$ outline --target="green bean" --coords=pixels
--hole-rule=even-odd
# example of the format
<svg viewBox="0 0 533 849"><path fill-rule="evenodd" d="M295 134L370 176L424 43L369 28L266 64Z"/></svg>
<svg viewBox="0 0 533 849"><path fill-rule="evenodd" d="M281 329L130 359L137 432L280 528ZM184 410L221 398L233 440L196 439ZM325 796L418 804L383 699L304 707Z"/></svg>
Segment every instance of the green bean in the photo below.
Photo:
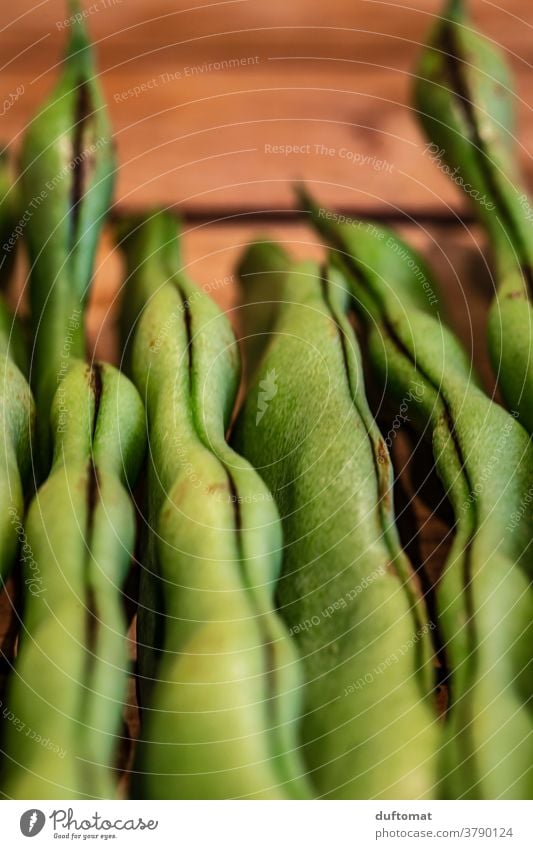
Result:
<svg viewBox="0 0 533 849"><path fill-rule="evenodd" d="M31 264L29 287L31 318L35 337L34 364L31 377L38 410L38 425L43 468L49 463L49 443L50 406L58 385L65 375L70 357L84 358L85 354L83 323L80 319L86 304L92 276L95 252L104 217L109 207L114 179L115 161L111 132L99 84L95 74L91 50L80 14L71 25L71 35L61 76L50 97L30 123L24 139L21 157L21 204L24 211L22 218ZM79 11L79 3L71 2L70 7L73 14Z"/></svg>
<svg viewBox="0 0 533 849"><path fill-rule="evenodd" d="M5 149L0 151L0 287L4 289L12 274L16 252L17 238L15 231L17 224L17 210L16 191L11 179L8 156Z"/></svg>
<svg viewBox="0 0 533 849"><path fill-rule="evenodd" d="M4 303L0 300L0 454L0 590L11 571L17 554L25 507L25 497L30 486L31 476L31 448L34 430L34 404L32 395L24 373L25 350L17 323Z"/></svg>
<svg viewBox="0 0 533 849"><path fill-rule="evenodd" d="M435 284L419 272L424 265L414 252L404 248L412 263L401 259L401 240L378 225L338 224L333 217L304 197L318 230L326 237L354 295L354 305L367 322L369 356L388 393L398 403L416 381L424 390L411 395L409 418L432 442L435 463L455 514L455 538L437 588L437 604L448 657L450 704L441 764L441 794L448 798L530 798L533 788L531 647L533 642L531 545L533 530L530 507L533 475L533 447L523 426L486 396L473 376L470 360L451 331L440 321L434 307L423 303Z"/></svg>
<svg viewBox="0 0 533 849"><path fill-rule="evenodd" d="M1 246L0 261L0 289L7 289L12 279L17 240L17 191L12 182L9 159L4 149L0 154L0 242ZM4 353L10 352L12 358L26 378L28 373L28 348L25 336L25 327L18 317L14 318L4 302L0 298L0 350Z"/></svg>
<svg viewBox="0 0 533 849"><path fill-rule="evenodd" d="M298 659L284 627L274 611L272 598L280 566L281 540L279 520L272 497L252 467L234 453L224 439L239 383L239 353L227 316L181 272L175 233L176 224L161 212L134 225L124 244L129 275L124 289L125 326L132 334L131 356L127 357L135 383L146 402L150 445L149 494L150 552L141 579L138 634L142 705L142 728L136 756L133 794L149 798L302 798L310 793L299 756L297 732L301 685Z"/></svg>
<svg viewBox="0 0 533 849"><path fill-rule="evenodd" d="M19 653L9 686L2 783L5 796L21 799L67 798L111 798L115 793L112 769L128 673L126 626L122 609L121 586L130 563L135 533L135 514L125 486L131 486L143 455L145 439L143 410L138 394L127 378L109 365L74 361L56 393L51 412L55 454L50 474L31 503L25 527L24 579L28 588Z"/></svg>
<svg viewBox="0 0 533 849"><path fill-rule="evenodd" d="M251 245L238 269L244 288L243 326L252 358L260 357L236 430L236 447L252 462L274 494L281 516L285 542L283 568L278 590L280 610L297 643L306 669L305 712L302 725L304 756L320 796L332 798L430 798L436 778L435 761L438 732L429 697L432 678L430 624L410 567L400 548L393 516L391 467L388 453L366 403L358 344L346 318L347 292L337 272L309 262L293 266L280 247L265 242ZM265 333L262 355L255 334ZM266 308L265 329L259 319Z"/></svg>
<svg viewBox="0 0 533 849"><path fill-rule="evenodd" d="M463 3L455 0L448 4L422 57L414 94L419 117L431 142L427 149L469 197L476 214L486 230L494 257L497 292L489 314L488 341L493 366L509 409L518 411L519 419L529 432L533 434L533 359L532 354L533 234L531 204L524 189L520 186L514 154L514 135L515 119L512 100L512 82L503 54L466 22Z"/></svg>
<svg viewBox="0 0 533 849"><path fill-rule="evenodd" d="M11 571L16 557L24 514L25 497L30 486L31 456L31 445L34 433L34 401L26 379L28 370L27 349L19 321L11 313L4 301L0 297L0 425L2 437L0 443L0 590ZM0 158L0 239L3 251L0 268L0 277L2 289L6 286L12 272L14 251L8 243L16 225L16 216L13 201L13 193L6 153L1 153Z"/></svg>

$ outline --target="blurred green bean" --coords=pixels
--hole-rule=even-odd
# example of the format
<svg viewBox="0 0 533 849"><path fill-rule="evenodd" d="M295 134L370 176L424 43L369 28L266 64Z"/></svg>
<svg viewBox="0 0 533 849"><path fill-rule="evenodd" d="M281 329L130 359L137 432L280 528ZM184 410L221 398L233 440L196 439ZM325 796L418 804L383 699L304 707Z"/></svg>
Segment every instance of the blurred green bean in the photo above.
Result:
<svg viewBox="0 0 533 849"><path fill-rule="evenodd" d="M399 545L392 507L392 476L389 456L366 402L359 348L345 314L349 296L337 271L310 262L293 265L281 247L266 241L250 245L239 266L244 303L240 314L248 357L254 376L236 427L235 445L252 462L271 489L280 511L284 535L284 559L278 594L281 613L297 643L306 669L305 711L302 726L304 756L319 795L328 798L432 798L436 780L435 761L438 733L430 699L432 676L431 626L410 566Z"/></svg>
<svg viewBox="0 0 533 849"><path fill-rule="evenodd" d="M180 269L175 220L161 212L132 224L123 244L128 271L123 300L125 340L131 335L131 351L125 355L134 380L146 403L150 448L148 523L150 532L140 590L138 642L142 727L134 769L132 795L147 798L303 798L311 793L300 758L297 731L300 707L301 683L299 661L285 629L274 610L273 596L280 567L282 545L279 518L270 493L252 467L232 451L225 439L239 383L239 352L228 319L201 289L192 284Z"/></svg>
<svg viewBox="0 0 533 849"><path fill-rule="evenodd" d="M532 497L533 449L528 435L515 418L485 396L473 371L471 361L451 331L439 320L439 300L429 304L437 289L422 259L387 229L374 224L336 223L334 214L322 209L303 192L301 198L318 230L333 248L334 257L352 292L355 307L367 325L369 358L386 392L398 404L414 384L424 387L422 393L412 393L408 418L432 442L435 464L455 514L455 536L437 590L437 606L447 654L450 702L440 766L440 794L446 798L530 798L533 791L532 711L532 678L533 612L531 555L533 524L528 504Z"/></svg>
<svg viewBox="0 0 533 849"><path fill-rule="evenodd" d="M17 799L51 799L112 798L116 791L116 776L113 772L129 668L121 588L130 563L135 535L135 514L127 490L134 482L145 449L144 412L138 394L128 379L108 364L74 362L56 394L51 410L55 454L50 474L31 504L25 526L23 575L27 589L19 652L9 685L0 784L5 795Z"/></svg>
<svg viewBox="0 0 533 849"><path fill-rule="evenodd" d="M26 352L17 322L4 303L0 299L0 590L14 564L19 546L25 510L25 500L31 486L31 450L34 434L35 412L33 398L24 373Z"/></svg>
<svg viewBox="0 0 533 849"><path fill-rule="evenodd" d="M475 212L487 233L494 259L497 293L489 314L488 340L493 366L509 410L518 411L519 420L533 434L533 312L531 302L533 290L533 218L531 202L520 181L517 169L512 79L503 53L489 40L474 30L465 15L465 4L459 0L448 2L424 52L417 72L414 99L418 115L430 141L427 150L432 157L467 194Z"/></svg>
<svg viewBox="0 0 533 849"><path fill-rule="evenodd" d="M43 470L47 470L50 459L50 407L57 388L68 371L70 358L85 356L83 315L91 283L97 242L111 199L115 168L114 146L110 127L82 17L78 16L73 22L65 59L59 79L50 96L30 123L23 141L21 157L21 220L30 257L29 296L34 342L31 379L38 409L38 432ZM70 2L70 10L74 16L79 9L79 2Z"/></svg>
<svg viewBox="0 0 533 849"><path fill-rule="evenodd" d="M33 397L27 381L28 367L28 355L26 341L20 321L11 312L2 298L0 298L0 428L2 437L0 441L0 589L11 572L19 546L24 515L26 498L31 485L31 449L34 436L34 421L35 417ZM0 286L5 289L12 275L14 252L8 243L16 223L15 204L7 154L3 151L0 155L0 242L2 249L0 264Z"/></svg>

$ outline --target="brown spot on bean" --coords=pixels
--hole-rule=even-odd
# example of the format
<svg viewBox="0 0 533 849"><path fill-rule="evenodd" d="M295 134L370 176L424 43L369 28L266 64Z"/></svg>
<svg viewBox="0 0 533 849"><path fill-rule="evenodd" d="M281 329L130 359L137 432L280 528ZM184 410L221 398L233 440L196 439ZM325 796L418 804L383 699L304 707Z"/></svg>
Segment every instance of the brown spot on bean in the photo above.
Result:
<svg viewBox="0 0 533 849"><path fill-rule="evenodd" d="M377 462L381 465L388 465L389 461L389 457L386 445L383 439L379 439L377 444L376 451Z"/></svg>
<svg viewBox="0 0 533 849"><path fill-rule="evenodd" d="M375 450L375 454L378 467L378 488L379 497L386 511L390 510L391 506L390 484L389 477L390 459L384 439L379 439Z"/></svg>
<svg viewBox="0 0 533 849"><path fill-rule="evenodd" d="M447 711L449 704L449 692L447 686L443 684L439 684L436 688L435 693L435 697L437 710L439 718L443 718Z"/></svg>
<svg viewBox="0 0 533 849"><path fill-rule="evenodd" d="M211 484L207 486L206 490L207 494L211 495L220 492L224 492L229 491L227 484L223 483L217 483L215 484Z"/></svg>
<svg viewBox="0 0 533 849"><path fill-rule="evenodd" d="M398 574L393 562L389 559L385 564L385 570L388 574L397 579L398 578Z"/></svg>

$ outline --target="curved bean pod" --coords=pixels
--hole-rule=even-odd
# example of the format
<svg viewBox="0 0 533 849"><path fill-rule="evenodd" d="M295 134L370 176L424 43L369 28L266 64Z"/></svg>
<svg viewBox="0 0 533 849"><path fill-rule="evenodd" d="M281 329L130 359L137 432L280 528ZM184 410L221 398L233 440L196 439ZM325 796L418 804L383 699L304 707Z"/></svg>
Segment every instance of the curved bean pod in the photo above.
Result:
<svg viewBox="0 0 533 849"><path fill-rule="evenodd" d="M273 492L282 518L285 543L283 569L278 590L280 610L296 640L306 668L306 710L302 725L304 756L320 795L332 798L431 798L435 782L436 722L428 697L431 679L429 626L409 565L400 548L393 517L391 468L388 452L367 406L358 347L345 315L347 291L334 269L320 269L314 262L293 266L279 247L265 242L250 246L239 269L244 291L243 326L255 359L260 353L256 333L264 332L265 347L236 427L236 446L252 462ZM260 316L265 313L265 328L260 329Z"/></svg>
<svg viewBox="0 0 533 849"><path fill-rule="evenodd" d="M25 509L25 495L29 488L31 476L31 446L33 441L35 412L32 394L24 373L24 348L16 322L2 300L0 300L0 529L0 589L11 571L22 534L22 525Z"/></svg>
<svg viewBox="0 0 533 849"><path fill-rule="evenodd" d="M31 317L35 339L34 362L31 378L37 404L43 469L48 465L50 449L50 407L58 386L68 369L69 357L85 357L84 333L82 317L91 283L96 245L111 198L115 167L114 149L106 110L94 68L91 50L80 14L71 27L71 35L61 76L50 97L30 123L24 139L21 157L21 208L31 265L29 288ZM79 11L79 3L71 2L70 7L73 14Z"/></svg>
<svg viewBox="0 0 533 849"><path fill-rule="evenodd" d="M133 378L146 403L150 443L149 493L151 537L141 583L138 635L143 713L133 793L146 798L302 798L310 793L299 756L296 730L301 690L299 663L285 629L274 611L272 598L280 567L281 539L279 520L272 497L253 468L231 450L225 439L239 381L238 349L229 322L210 299L180 272L174 221L162 212L134 226L125 243L129 271L124 300L127 327L140 313L129 360Z"/></svg>
<svg viewBox="0 0 533 849"><path fill-rule="evenodd" d="M0 299L0 559L0 589L11 571L23 532L22 526L25 509L25 496L30 486L31 456L31 446L33 441L35 414L33 397L27 381L28 363L26 346L21 327L4 302ZM16 223L13 199L13 189L9 174L7 157L4 151L0 156L0 239L2 246L2 256L0 267L2 289L9 279L13 264L16 242L10 243Z"/></svg>
<svg viewBox="0 0 533 849"><path fill-rule="evenodd" d="M138 394L130 382L113 367L101 363L90 367L76 360L56 393L52 408L52 427L55 435L53 464L50 475L31 503L25 526L26 543L29 553L23 568L28 589L20 648L9 689L8 708L13 716L6 733L2 785L6 796L21 799L70 798L112 798L115 792L113 766L129 664L126 643L126 625L122 608L121 586L130 563L135 533L135 515L126 487L132 485L145 449L144 414Z"/></svg>
<svg viewBox="0 0 533 849"><path fill-rule="evenodd" d="M414 93L419 118L431 142L428 149L434 158L447 166L448 172L470 198L475 212L488 234L495 264L497 294L489 314L488 339L491 358L507 405L518 412L520 421L533 434L533 311L531 301L533 294L533 231L531 203L517 176L514 139L515 118L512 100L512 81L503 55L492 43L473 30L466 18L463 2L451 0L422 57Z"/></svg>
<svg viewBox="0 0 533 849"><path fill-rule="evenodd" d="M527 434L515 418L487 398L473 377L470 360L452 333L424 303L427 294L416 271L424 265L420 257L409 275L392 246L402 241L375 224L371 229L336 224L308 200L315 225L334 248L336 259L351 287L355 306L367 322L370 360L391 396L398 404L416 382L424 391L412 394L409 415L414 424L431 439L436 467L456 515L455 538L436 592L439 617L448 655L450 702L441 767L441 794L447 798L530 798L533 788L533 754L530 741L533 721L531 647L533 643L533 612L531 553L533 525L528 505L532 498L533 448ZM403 285L396 286L394 261Z"/></svg>

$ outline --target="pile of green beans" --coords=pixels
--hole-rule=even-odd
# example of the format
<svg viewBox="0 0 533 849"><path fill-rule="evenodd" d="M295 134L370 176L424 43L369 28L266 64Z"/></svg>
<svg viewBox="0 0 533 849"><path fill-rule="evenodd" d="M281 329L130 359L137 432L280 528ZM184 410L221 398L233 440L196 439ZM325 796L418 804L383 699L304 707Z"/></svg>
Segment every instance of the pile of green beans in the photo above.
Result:
<svg viewBox="0 0 533 849"><path fill-rule="evenodd" d="M345 314L349 298L340 275L331 267L320 268L312 261L293 266L281 247L264 241L250 246L238 268L245 300L241 317L251 359L259 360L235 432L235 445L254 465L272 491L281 514L284 536L283 569L278 588L279 608L299 648L306 671L305 710L302 726L303 753L319 796L331 798L432 798L436 779L437 726L429 695L432 682L430 624L409 563L400 548L393 516L391 467L387 449L372 417L365 398L359 348Z"/></svg>
<svg viewBox="0 0 533 849"><path fill-rule="evenodd" d="M43 471L47 471L50 459L50 407L58 386L68 370L70 357L85 357L83 314L92 278L97 241L110 203L114 179L115 159L110 127L95 70L91 50L80 14L72 23L70 40L60 78L51 95L30 123L23 142L21 157L20 195L21 217L30 258L29 297L34 340L31 380L38 411L38 433ZM73 2L70 7L74 15L79 9L79 3Z"/></svg>
<svg viewBox="0 0 533 849"><path fill-rule="evenodd" d="M533 644L531 547L533 540L533 523L528 505L533 478L533 448L527 433L513 416L491 401L480 388L469 358L450 330L440 321L428 299L427 278L417 274L423 263L414 251L404 250L414 261L401 268L394 245L402 245L400 239L377 225L339 224L304 195L304 204L311 213L315 226L333 248L336 261L350 286L356 308L367 323L369 357L389 396L398 404L416 383L424 391L411 394L409 416L414 425L431 440L435 464L455 514L455 536L437 591L438 614L447 656L450 702L440 768L442 795L447 798L530 798L533 791L533 753L530 740L533 728L531 648ZM430 292L437 291L430 278Z"/></svg>
<svg viewBox="0 0 533 849"><path fill-rule="evenodd" d="M34 348L30 378L23 330L0 298L0 590L21 553L17 587L24 587L19 645L8 683L0 752L0 796L17 799L108 799L116 796L129 668L124 588L136 542L137 518L131 493L150 445L139 495L143 505L137 621L137 698L141 723L127 792L135 799L530 799L533 793L532 549L533 545L533 377L532 338L533 244L529 200L520 186L512 142L514 121L509 74L501 54L467 25L463 1L449 0L420 64L414 100L430 141L427 150L467 192L493 248L498 290L489 316L489 348L509 413L486 396L466 352L443 320L438 290L424 259L386 228L355 220L343 223L299 188L300 202L329 250L328 261L294 263L282 245L265 240L249 245L238 267L247 393L236 411L241 378L240 351L228 317L185 273L175 219L161 210L119 223L116 233L127 267L121 314L122 372L103 362L86 362L85 317L99 237L110 207L116 167L112 134L78 0L69 0L70 40L58 84L27 128L20 157L20 179L14 189L5 152L0 150L0 289L9 278L20 239L30 252L29 305ZM394 476L389 454L367 402L363 362L352 320L356 310L365 340L372 387L403 411L433 460L453 514L453 540L429 607L422 591L430 577L416 574L400 543L394 512ZM449 700L440 714L435 691L439 663Z"/></svg>
<svg viewBox="0 0 533 849"><path fill-rule="evenodd" d="M414 94L418 116L431 142L428 149L435 160L448 168L448 172L467 194L480 221L486 230L494 256L497 293L489 315L488 340L493 366L509 409L518 412L519 419L529 432L533 434L533 311L531 301L533 290L533 229L530 200L519 182L515 158L515 119L512 98L512 82L503 54L489 41L476 32L466 19L463 2L453 0L448 4L421 59Z"/></svg>
<svg viewBox="0 0 533 849"><path fill-rule="evenodd" d="M227 316L180 271L174 220L162 212L133 225L123 244L127 258L128 275L124 294L125 326L134 329L129 361L132 376L146 404L150 447L149 487L150 542L141 581L138 632L142 703L142 726L133 775L133 795L148 798L304 798L310 793L298 748L297 726L301 689L299 662L288 634L274 611L272 600L280 567L282 542L278 515L272 497L255 471L227 445L225 437L239 382L239 352Z"/></svg>
<svg viewBox="0 0 533 849"><path fill-rule="evenodd" d="M55 454L50 475L31 503L25 527L25 544L31 556L24 561L24 577L28 583L19 653L10 683L0 785L5 796L21 799L68 798L112 798L115 794L114 759L129 668L121 587L130 564L135 535L135 514L126 488L132 485L144 453L145 436L143 408L137 392L128 379L111 366L97 363L90 366L76 360L56 393L51 412Z"/></svg>

